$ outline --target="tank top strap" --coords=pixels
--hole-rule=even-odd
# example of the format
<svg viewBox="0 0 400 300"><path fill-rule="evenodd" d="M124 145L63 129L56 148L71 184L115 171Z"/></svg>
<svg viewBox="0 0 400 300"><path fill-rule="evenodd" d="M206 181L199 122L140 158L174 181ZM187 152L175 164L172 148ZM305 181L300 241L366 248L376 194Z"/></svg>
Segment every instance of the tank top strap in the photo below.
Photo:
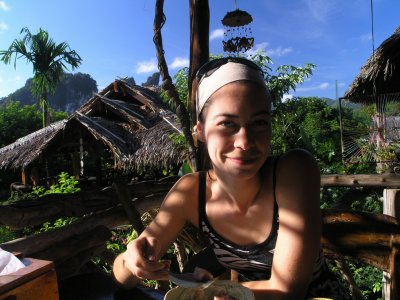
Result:
<svg viewBox="0 0 400 300"><path fill-rule="evenodd" d="M278 155L274 157L273 166L273 175L272 173L273 179L273 193L275 205L277 208L276 193L276 171L279 159L280 159L281 155Z"/></svg>
<svg viewBox="0 0 400 300"><path fill-rule="evenodd" d="M200 229L202 221L205 217L205 212L206 192L206 171L200 171L198 181L199 179L198 190L198 207L199 223L198 225Z"/></svg>

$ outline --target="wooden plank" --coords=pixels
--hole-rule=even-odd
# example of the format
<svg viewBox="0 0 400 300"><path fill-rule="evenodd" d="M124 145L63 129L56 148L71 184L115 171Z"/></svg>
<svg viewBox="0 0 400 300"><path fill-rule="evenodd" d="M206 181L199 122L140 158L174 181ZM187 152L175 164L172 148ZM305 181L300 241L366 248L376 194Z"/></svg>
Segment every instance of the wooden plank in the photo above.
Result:
<svg viewBox="0 0 400 300"><path fill-rule="evenodd" d="M35 278L49 271L54 270L54 263L50 261L42 260L31 258L27 258L26 261L30 264L25 267L15 272L11 273L7 275L0 276L0 294L2 294L23 284L34 279Z"/></svg>
<svg viewBox="0 0 400 300"><path fill-rule="evenodd" d="M14 229L21 229L27 226L34 226L39 225L49 220L67 216L74 216L79 217L83 215L105 210L114 207L118 204L115 194L114 188L106 188L101 191L79 192L71 194L51 194L29 201L22 201L10 205L0 206L0 224L7 225ZM132 185L128 185L129 194L134 202L134 206L142 213L141 207L147 207L147 202L153 202L152 198L159 202L161 201L179 177L172 177L162 181L139 182ZM152 194L148 194L150 190Z"/></svg>
<svg viewBox="0 0 400 300"><path fill-rule="evenodd" d="M341 257L354 259L371 265L385 271L390 272L390 257L392 246L400 244L400 227L398 222L393 217L381 214L376 214L358 211L350 211L330 209L323 209L322 214L323 220L321 241L323 246L324 252L329 257L337 258Z"/></svg>
<svg viewBox="0 0 400 300"><path fill-rule="evenodd" d="M43 274L5 293L0 295L0 300L7 300L11 299L26 300L38 299L43 300L58 300L59 298L57 280L56 273L53 269Z"/></svg>
<svg viewBox="0 0 400 300"><path fill-rule="evenodd" d="M347 175L340 175L336 174L332 175L321 175L321 186L324 187L374 187L393 188L400 187L400 176L392 173L386 174L369 174Z"/></svg>

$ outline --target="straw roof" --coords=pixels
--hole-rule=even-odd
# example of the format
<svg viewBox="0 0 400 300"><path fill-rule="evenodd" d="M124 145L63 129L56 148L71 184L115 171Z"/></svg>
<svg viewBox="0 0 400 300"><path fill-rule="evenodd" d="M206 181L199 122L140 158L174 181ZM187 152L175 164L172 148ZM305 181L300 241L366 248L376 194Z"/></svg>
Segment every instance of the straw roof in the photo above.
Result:
<svg viewBox="0 0 400 300"><path fill-rule="evenodd" d="M79 152L80 141L82 137L84 150L91 153L102 152L98 149L106 150L114 156L116 168L131 171L137 171L141 169L150 168L160 170L169 166L181 164L187 156L187 150L185 146L175 142L171 139L171 135L181 133L180 126L175 115L167 110L157 93L140 86L131 86L123 80L116 80L99 93L91 98L66 120L55 123L20 139L12 144L0 149L0 169L25 167L45 157L50 157L53 153L66 152Z"/></svg>
<svg viewBox="0 0 400 300"><path fill-rule="evenodd" d="M21 166L25 166L29 164L39 156L57 134L64 129L67 120L63 120L52 124L44 128L30 134L17 140L13 143L7 146L0 149L0 169L5 169L10 167L15 169Z"/></svg>
<svg viewBox="0 0 400 300"><path fill-rule="evenodd" d="M374 96L381 94L400 94L400 27L395 30L395 32L388 38L376 49L375 54L370 57L350 86L343 97L353 102L369 104L374 103ZM397 97L397 101L400 101L400 97Z"/></svg>

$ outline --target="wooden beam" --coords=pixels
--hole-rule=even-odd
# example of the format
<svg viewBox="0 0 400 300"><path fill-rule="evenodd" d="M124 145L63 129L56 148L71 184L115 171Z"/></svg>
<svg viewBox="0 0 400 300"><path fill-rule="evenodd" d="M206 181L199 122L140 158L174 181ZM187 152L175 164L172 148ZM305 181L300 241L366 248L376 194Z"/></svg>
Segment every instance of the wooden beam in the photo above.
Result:
<svg viewBox="0 0 400 300"><path fill-rule="evenodd" d="M36 226L42 224L47 221L66 216L73 216L77 217L115 207L118 203L115 196L116 192L114 188L107 188L101 191L80 192L71 194L51 194L29 201L23 201L8 205L0 206L0 224L9 226L13 229L21 229L27 226ZM178 177L173 177L164 181L140 182L127 186L130 195L136 209L141 213L145 212L149 206L159 206L165 196L176 181ZM150 195L149 191L153 192Z"/></svg>
<svg viewBox="0 0 400 300"><path fill-rule="evenodd" d="M392 173L386 174L370 174L348 175L337 175L339 174L331 175L321 175L321 186L324 187L340 187L338 186L347 187L372 187L393 188L400 187L400 176Z"/></svg>

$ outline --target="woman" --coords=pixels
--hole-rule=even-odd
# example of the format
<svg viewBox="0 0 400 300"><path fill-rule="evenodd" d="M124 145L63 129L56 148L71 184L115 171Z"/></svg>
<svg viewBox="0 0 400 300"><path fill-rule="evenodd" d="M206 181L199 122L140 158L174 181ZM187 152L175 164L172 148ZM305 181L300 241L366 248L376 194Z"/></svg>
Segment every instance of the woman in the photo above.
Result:
<svg viewBox="0 0 400 300"><path fill-rule="evenodd" d="M262 71L251 61L241 58L224 58L211 61L200 68L197 74L199 82L197 93L197 119L196 132L198 140L206 145L212 168L206 172L194 173L182 177L167 195L156 218L139 237L128 245L127 251L116 258L114 265L114 275L117 281L126 286L134 286L140 278L157 279L167 279L169 263L159 260L188 221L199 228L209 237L214 255L221 266L237 270L241 276L242 284L253 291L257 299L300 299L313 296L322 296L340 299L337 282L331 279L320 251L320 239L321 221L319 205L320 174L316 161L309 153L301 150L293 150L279 157L268 157L271 140L271 99L263 78Z"/></svg>

